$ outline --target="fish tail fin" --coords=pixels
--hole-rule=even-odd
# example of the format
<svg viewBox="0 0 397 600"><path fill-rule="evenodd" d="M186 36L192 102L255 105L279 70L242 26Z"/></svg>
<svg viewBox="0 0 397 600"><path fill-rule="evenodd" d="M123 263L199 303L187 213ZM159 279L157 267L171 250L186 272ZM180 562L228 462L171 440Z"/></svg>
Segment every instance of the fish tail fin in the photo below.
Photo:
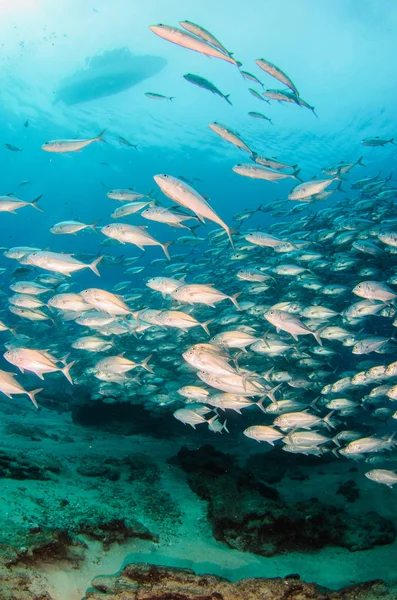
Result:
<svg viewBox="0 0 397 600"><path fill-rule="evenodd" d="M295 168L295 169L292 174L292 176L296 178L298 180L302 182L304 182L302 181L304 180L299 177L298 176L301 170L301 168Z"/></svg>
<svg viewBox="0 0 397 600"><path fill-rule="evenodd" d="M197 229L201 226L199 225L195 225L193 226L186 226L195 237L197 237L197 235L195 231Z"/></svg>
<svg viewBox="0 0 397 600"><path fill-rule="evenodd" d="M396 440L395 442L396 431L389 436L389 437L387 441L391 448L397 444Z"/></svg>
<svg viewBox="0 0 397 600"><path fill-rule="evenodd" d="M89 223L89 228L93 230L96 233L98 233L97 227L98 223L102 220L100 219L98 219L98 220L90 224Z"/></svg>
<svg viewBox="0 0 397 600"><path fill-rule="evenodd" d="M394 138L392 138L388 141L394 145L397 145L394 141Z"/></svg>
<svg viewBox="0 0 397 600"><path fill-rule="evenodd" d="M152 367L148 364L153 355L152 354L145 358L139 366L140 366L149 372L153 374L154 374L154 371Z"/></svg>
<svg viewBox="0 0 397 600"><path fill-rule="evenodd" d="M168 242L163 244L161 244L161 246L168 260L172 260L171 259L168 249L171 244L173 244L173 241Z"/></svg>
<svg viewBox="0 0 397 600"><path fill-rule="evenodd" d="M338 191L342 193L347 193L346 190L342 189L342 180L340 180L336 188L336 191Z"/></svg>
<svg viewBox="0 0 397 600"><path fill-rule="evenodd" d="M274 126L273 121L272 123L272 119L268 118L267 120L269 121L272 126Z"/></svg>
<svg viewBox="0 0 397 600"><path fill-rule="evenodd" d="M262 411L265 413L266 413L264 406L263 408L263 403L267 397L266 395L264 396L262 396L256 403L256 404L260 409Z"/></svg>
<svg viewBox="0 0 397 600"><path fill-rule="evenodd" d="M315 110L315 107L310 107L311 112L312 112L317 119L319 118Z"/></svg>
<svg viewBox="0 0 397 600"><path fill-rule="evenodd" d="M230 242L233 248L234 248L234 243L232 237L232 232L230 228L226 225L223 225L223 227L226 232Z"/></svg>
<svg viewBox="0 0 397 600"><path fill-rule="evenodd" d="M214 319L211 319L205 322L200 324L201 326L208 335L211 335L208 326L213 320Z"/></svg>
<svg viewBox="0 0 397 600"><path fill-rule="evenodd" d="M277 401L274 394L275 394L275 392L279 390L282 385L282 383L279 384L266 392L266 395L271 399L272 403L278 404L277 403Z"/></svg>
<svg viewBox="0 0 397 600"><path fill-rule="evenodd" d="M322 331L328 326L325 326L315 331L312 331L312 333L318 344L321 346L323 345L321 338L321 335Z"/></svg>
<svg viewBox="0 0 397 600"><path fill-rule="evenodd" d="M137 324L139 328L142 324L139 318L140 314L144 311L140 310L138 311L132 312L132 316L133 316L137 323Z"/></svg>
<svg viewBox="0 0 397 600"><path fill-rule="evenodd" d="M242 310L240 306L237 301L237 299L242 293L242 291L239 292L231 296L229 296L229 298L234 305L237 309L237 310L241 311Z"/></svg>
<svg viewBox="0 0 397 600"><path fill-rule="evenodd" d="M99 256L98 258L93 261L93 263L89 264L88 267L98 276L100 276L100 274L97 268L97 266L101 261L103 258L103 256Z"/></svg>
<svg viewBox="0 0 397 600"><path fill-rule="evenodd" d="M27 392L27 394L36 408L40 408L39 407L35 398L36 395L42 391L43 391L44 388L38 388L40 389L36 389L29 392Z"/></svg>
<svg viewBox="0 0 397 600"><path fill-rule="evenodd" d="M332 452L336 458L340 458L340 455L338 453L338 449L334 448L332 451Z"/></svg>
<svg viewBox="0 0 397 600"><path fill-rule="evenodd" d="M329 430L330 429L332 428L335 429L335 425L333 424L331 420L330 420L335 411L333 410L332 409L323 419L323 420Z"/></svg>
<svg viewBox="0 0 397 600"><path fill-rule="evenodd" d="M250 158L251 160L255 162L256 158L258 157L258 153L253 151L251 151Z"/></svg>
<svg viewBox="0 0 397 600"><path fill-rule="evenodd" d="M227 433L231 433L230 432L227 427L227 420L226 418L222 426L223 431L224 429Z"/></svg>
<svg viewBox="0 0 397 600"><path fill-rule="evenodd" d="M99 142L108 143L103 138L104 133L105 135L106 129L103 130L95 137L96 142L97 141L101 141Z"/></svg>
<svg viewBox="0 0 397 600"><path fill-rule="evenodd" d="M332 438L333 443L335 443L335 444L339 449L341 446L341 445L339 441L339 434L338 434Z"/></svg>
<svg viewBox="0 0 397 600"><path fill-rule="evenodd" d="M223 96L226 101L231 105L232 105L232 103L229 98L230 96L230 94L225 95Z"/></svg>
<svg viewBox="0 0 397 600"><path fill-rule="evenodd" d="M31 202L29 204L34 208L40 212L44 212L42 208L39 206L38 205L39 200L42 198L42 194L41 194Z"/></svg>
<svg viewBox="0 0 397 600"><path fill-rule="evenodd" d="M172 103L175 98L176 97L174 97L169 97L169 99Z"/></svg>
<svg viewBox="0 0 397 600"><path fill-rule="evenodd" d="M73 381L71 376L70 373L70 369L72 368L76 361L72 361L61 369L60 369L69 382L73 385Z"/></svg>
<svg viewBox="0 0 397 600"><path fill-rule="evenodd" d="M361 166L365 167L368 165L366 165L362 162L364 157L362 156L361 156L356 163L357 165L361 165Z"/></svg>

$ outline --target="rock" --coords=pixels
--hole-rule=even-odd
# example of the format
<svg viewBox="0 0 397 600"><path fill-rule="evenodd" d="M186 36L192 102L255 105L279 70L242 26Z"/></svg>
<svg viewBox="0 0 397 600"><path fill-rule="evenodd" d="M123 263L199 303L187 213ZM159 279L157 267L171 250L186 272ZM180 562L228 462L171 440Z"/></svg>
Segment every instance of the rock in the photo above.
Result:
<svg viewBox="0 0 397 600"><path fill-rule="evenodd" d="M189 450L182 448L172 462L179 465L185 470L190 487L199 497L207 502L209 519L215 539L226 544L231 548L267 556L294 551L305 552L332 546L345 547L352 551L369 549L374 546L392 543L396 537L396 530L392 522L375 513L359 516L349 514L344 510L324 504L313 498L308 501L295 504L289 504L279 499L277 490L268 486L254 473L237 465L233 458L220 452L208 445L196 450Z"/></svg>
<svg viewBox="0 0 397 600"><path fill-rule="evenodd" d="M384 600L396 600L397 589L388 588L382 581L374 581L342 589L336 592L324 589L296 578L254 579L244 579L234 583L224 578L211 575L197 575L191 570L150 565L145 562L126 566L120 574L95 578L90 589L83 600L372 600L380 598Z"/></svg>
<svg viewBox="0 0 397 600"><path fill-rule="evenodd" d="M31 479L32 480L48 480L52 478L52 474L59 474L61 469L58 462L53 458L41 456L37 460L33 455L18 453L7 451L0 451L0 478L7 478L19 480Z"/></svg>
<svg viewBox="0 0 397 600"><path fill-rule="evenodd" d="M358 487L355 481L349 480L339 485L337 492L338 495L343 495L348 502L353 503L359 498L360 494Z"/></svg>
<svg viewBox="0 0 397 600"><path fill-rule="evenodd" d="M107 522L89 523L82 524L77 533L86 534L89 538L101 541L106 551L114 542L121 544L130 539L135 538L154 541L158 541L156 536L152 534L144 525L133 519L129 519L127 523L124 519L114 519Z"/></svg>
<svg viewBox="0 0 397 600"><path fill-rule="evenodd" d="M46 589L46 584L42 580L39 573L24 569L4 569L0 568L0 600L55 600Z"/></svg>

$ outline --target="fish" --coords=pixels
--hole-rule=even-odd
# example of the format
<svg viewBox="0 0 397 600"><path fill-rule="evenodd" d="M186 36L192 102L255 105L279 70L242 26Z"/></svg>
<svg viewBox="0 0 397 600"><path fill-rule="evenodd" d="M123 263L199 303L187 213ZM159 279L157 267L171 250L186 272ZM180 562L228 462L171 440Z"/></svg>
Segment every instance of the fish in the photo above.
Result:
<svg viewBox="0 0 397 600"><path fill-rule="evenodd" d="M4 143L4 147L8 150L15 152L22 152L22 149L14 145L6 143L5 145Z"/></svg>
<svg viewBox="0 0 397 600"><path fill-rule="evenodd" d="M216 122L212 122L214 123L209 123L209 127L216 133L226 141L227 141L234 145L238 148L247 151L251 156L254 153L242 139L238 133L227 127Z"/></svg>
<svg viewBox="0 0 397 600"><path fill-rule="evenodd" d="M225 100L228 104L233 105L229 98L230 94L224 94L211 82L203 77L193 74L189 73L184 75L183 74L184 79L190 83L197 86L207 90L214 94L219 96Z"/></svg>
<svg viewBox="0 0 397 600"><path fill-rule="evenodd" d="M133 144L123 137L121 136L119 136L118 139L119 142L124 145L128 147L131 147L138 151L138 146L137 144Z"/></svg>
<svg viewBox="0 0 397 600"><path fill-rule="evenodd" d="M6 351L3 356L10 363L17 367L23 374L25 370L32 372L37 375L40 379L44 379L44 373L61 372L72 385L73 383L70 373L70 370L76 362L74 361L61 367L57 366L58 360L51 355L46 351L42 351L35 349L17 347Z"/></svg>
<svg viewBox="0 0 397 600"><path fill-rule="evenodd" d="M103 137L106 132L106 129L104 129L96 136L92 138L84 139L62 139L45 142L41 147L43 151L51 153L57 153L78 152L89 145L97 141L101 142L106 143Z"/></svg>
<svg viewBox="0 0 397 600"><path fill-rule="evenodd" d="M72 272L87 268L93 271L98 276L100 276L97 266L103 259L102 255L97 258L90 264L85 264L75 258L71 255L58 253L47 251L38 251L28 254L24 259L24 264L35 266L43 269L60 273L70 278Z"/></svg>
<svg viewBox="0 0 397 600"><path fill-rule="evenodd" d="M146 231L143 227L130 225L125 223L114 223L103 227L101 231L107 237L118 240L119 242L123 244L127 243L135 245L143 251L145 246L151 246L156 245L161 247L168 260L170 260L170 255L168 249L172 242L162 243L158 241Z"/></svg>
<svg viewBox="0 0 397 600"><path fill-rule="evenodd" d="M273 125L272 120L268 117L258 112L252 111L247 113L250 117L262 120L265 120L269 122Z"/></svg>
<svg viewBox="0 0 397 600"><path fill-rule="evenodd" d="M189 32L201 38L205 41L217 48L226 55L232 56L216 37L204 28L190 21L186 20L187 21L180 21L179 24L185 29Z"/></svg>
<svg viewBox="0 0 397 600"><path fill-rule="evenodd" d="M245 177L256 179L263 179L269 181L276 182L279 180L288 178L299 179L298 176L300 169L295 170L293 173L286 173L286 172L259 165L246 163L244 164L237 164L231 169L236 173Z"/></svg>
<svg viewBox="0 0 397 600"><path fill-rule="evenodd" d="M235 65L235 66L239 66L236 60L216 47L204 40L203 38L178 28L161 24L149 26L151 31L160 37L175 44L207 56L220 59Z"/></svg>
<svg viewBox="0 0 397 600"><path fill-rule="evenodd" d="M14 374L1 370L0 371L0 392L7 396L8 398L12 398L12 395L27 395L30 399L35 407L39 409L36 399L36 395L43 391L43 388L36 389L31 391L26 391L20 383L15 378Z"/></svg>
<svg viewBox="0 0 397 600"><path fill-rule="evenodd" d="M386 485L391 489L397 482L397 474L392 471L384 469L374 469L364 474L365 476L372 481Z"/></svg>
<svg viewBox="0 0 397 600"><path fill-rule="evenodd" d="M176 98L173 96L166 96L158 93L150 92L145 92L145 96L152 99L159 100L167 100L171 102Z"/></svg>
<svg viewBox="0 0 397 600"><path fill-rule="evenodd" d="M6 212L10 213L15 214L17 210L26 206L31 206L40 212L44 212L38 204L38 203L42 196L40 196L32 201L24 201L15 197L11 196L0 196L0 212Z"/></svg>
<svg viewBox="0 0 397 600"><path fill-rule="evenodd" d="M389 140L382 139L376 136L377 137L370 137L364 138L361 142L362 145L372 147L384 146L388 143L390 143L396 145L394 141L394 138L390 138Z"/></svg>
<svg viewBox="0 0 397 600"><path fill-rule="evenodd" d="M76 221L65 221L54 224L50 229L50 232L55 235L64 234L74 234L87 228L91 229L96 233L96 228L98 221L91 224L86 224Z"/></svg>
<svg viewBox="0 0 397 600"><path fill-rule="evenodd" d="M280 69L272 63L264 59L256 59L255 62L259 68L263 69L262 70L278 80L292 90L293 93L299 98L299 93L296 87L288 76Z"/></svg>
<svg viewBox="0 0 397 600"><path fill-rule="evenodd" d="M232 246L233 242L230 228L224 222L215 212L206 201L194 188L175 177L165 174L154 175L155 181L163 193L177 203L195 213L195 214L203 223L205 218L218 224L225 230Z"/></svg>

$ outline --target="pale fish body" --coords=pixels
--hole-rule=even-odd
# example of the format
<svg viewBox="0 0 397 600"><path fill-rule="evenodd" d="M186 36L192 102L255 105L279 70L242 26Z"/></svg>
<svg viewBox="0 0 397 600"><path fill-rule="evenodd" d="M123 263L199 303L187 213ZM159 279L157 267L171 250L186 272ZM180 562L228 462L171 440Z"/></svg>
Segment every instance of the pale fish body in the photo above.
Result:
<svg viewBox="0 0 397 600"><path fill-rule="evenodd" d="M21 294L27 294L33 296L40 295L48 291L51 291L51 289L39 283L32 281L19 281L10 285L10 289L15 292Z"/></svg>
<svg viewBox="0 0 397 600"><path fill-rule="evenodd" d="M270 234L261 232L253 232L246 235L245 238L249 243L263 247L267 247L274 248L279 245L284 243L284 241Z"/></svg>
<svg viewBox="0 0 397 600"><path fill-rule="evenodd" d="M38 408L38 405L35 397L38 393L42 391L42 388L31 391L26 391L21 384L17 381L12 373L7 372L0 370L0 391L9 398L12 398L12 395L28 395L35 407Z"/></svg>
<svg viewBox="0 0 397 600"><path fill-rule="evenodd" d="M124 353L117 356L112 356L102 359L96 363L95 368L97 371L107 373L118 375L123 374L138 367L142 367L149 372L153 374L153 370L148 363L151 357L151 355L142 361L142 363L137 363L124 357Z"/></svg>
<svg viewBox="0 0 397 600"><path fill-rule="evenodd" d="M10 304L23 308L34 309L39 308L44 305L39 299L34 296L32 296L25 294L15 294L10 296L8 300Z"/></svg>
<svg viewBox="0 0 397 600"><path fill-rule="evenodd" d="M103 137L106 130L104 130L96 136L92 138L84 139L72 139L56 140L47 142L42 145L41 149L47 152L53 153L57 153L76 152L93 143L93 142L100 141L104 142Z"/></svg>
<svg viewBox="0 0 397 600"><path fill-rule="evenodd" d="M228 331L220 333L213 337L210 341L215 344L219 345L225 348L233 348L246 349L246 347L252 345L258 338L243 331L237 330L233 331Z"/></svg>
<svg viewBox="0 0 397 600"><path fill-rule="evenodd" d="M116 200L123 202L134 202L141 199L145 197L145 194L139 193L134 191L130 189L115 189L108 192L107 195L108 198Z"/></svg>
<svg viewBox="0 0 397 600"><path fill-rule="evenodd" d="M334 181L339 180L339 177L335 177L328 179L315 179L304 182L296 186L290 193L288 197L289 200L300 200L319 193L323 191Z"/></svg>
<svg viewBox="0 0 397 600"><path fill-rule="evenodd" d="M274 442L284 437L284 434L270 426L262 426L258 425L256 426L251 426L244 430L243 433L246 436L259 442L267 442L274 447Z"/></svg>
<svg viewBox="0 0 397 600"><path fill-rule="evenodd" d="M99 352L107 350L111 348L112 344L108 341L100 337L96 336L85 336L75 340L72 344L72 348L86 351L91 352Z"/></svg>
<svg viewBox="0 0 397 600"><path fill-rule="evenodd" d="M116 209L111 215L111 217L116 219L125 217L131 214L135 214L153 202L150 200L146 202L127 202L121 206Z"/></svg>
<svg viewBox="0 0 397 600"><path fill-rule="evenodd" d="M344 449L345 455L348 456L354 456L363 454L367 453L378 452L392 448L394 444L392 435L389 439L385 439L373 437L360 438L356 440L349 443Z"/></svg>
<svg viewBox="0 0 397 600"><path fill-rule="evenodd" d="M216 223L222 227L226 232L233 247L233 244L230 228L225 224L200 194L189 185L178 178L163 174L154 176L155 181L165 195L172 199L176 203L187 208L197 215L202 222L207 219Z"/></svg>
<svg viewBox="0 0 397 600"><path fill-rule="evenodd" d="M84 301L89 305L100 312L112 315L122 315L131 314L131 310L120 297L108 291L96 288L90 288L82 291L80 294Z"/></svg>
<svg viewBox="0 0 397 600"><path fill-rule="evenodd" d="M355 286L352 291L356 295L363 298L373 300L379 300L383 302L387 302L391 300L394 300L397 296L387 285L382 282L372 281L364 281Z"/></svg>
<svg viewBox="0 0 397 600"><path fill-rule="evenodd" d="M304 323L294 316L286 312L277 310L271 309L264 316L266 320L267 320L276 327L277 331L281 330L290 333L297 341L299 335L313 335L319 345L323 345L321 339L318 333L309 329Z"/></svg>
<svg viewBox="0 0 397 600"><path fill-rule="evenodd" d="M229 299L239 311L240 307L237 302L237 297L241 292L233 296L229 296L216 289L209 285L201 284L186 284L177 288L171 295L171 297L180 302L191 304L204 304L208 306L214 307L216 303L223 301L224 299Z"/></svg>
<svg viewBox="0 0 397 600"><path fill-rule="evenodd" d="M186 362L198 370L217 375L237 374L236 370L229 364L229 359L224 358L215 352L214 354L211 350L202 349L193 346L182 354L183 357Z"/></svg>
<svg viewBox="0 0 397 600"><path fill-rule="evenodd" d="M210 386L220 390L226 392L240 396L245 396L247 397L259 395L265 395L267 392L266 388L258 382L247 380L243 375L237 374L235 375L229 374L225 376L215 375L201 370L198 374L199 378Z"/></svg>
<svg viewBox="0 0 397 600"><path fill-rule="evenodd" d="M255 179L261 179L273 182L284 179L289 178L298 179L297 176L299 170L292 173L288 173L267 167L255 164L237 164L231 169L236 173L243 176Z"/></svg>
<svg viewBox="0 0 397 600"><path fill-rule="evenodd" d="M22 373L26 370L35 373L39 378L44 379L43 374L59 371L63 373L70 383L73 383L69 370L75 364L75 360L61 368L56 365L57 359L51 356L48 352L25 348L13 348L5 352L4 357L7 361L19 368Z"/></svg>
<svg viewBox="0 0 397 600"><path fill-rule="evenodd" d="M229 128L216 122L211 122L213 123L209 123L209 128L213 131L223 139L234 145L238 148L246 151L250 154L252 154L252 151L236 132Z"/></svg>
<svg viewBox="0 0 397 600"><path fill-rule="evenodd" d="M97 266L103 257L99 257L90 264L84 264L76 259L71 255L45 251L37 251L39 252L34 252L28 255L24 258L25 264L29 264L46 270L53 271L69 276L73 272L86 268L90 269L98 276L100 276Z"/></svg>
<svg viewBox="0 0 397 600"><path fill-rule="evenodd" d="M29 205L38 210L41 211L41 208L37 205L37 201L29 202L21 200L17 198L10 196L0 196L0 212L6 212L10 213L15 214L18 209Z"/></svg>
<svg viewBox="0 0 397 600"><path fill-rule="evenodd" d="M95 226L97 225L95 223L91 224L86 224L76 221L64 221L56 224L50 228L50 232L57 235L68 234L74 234L85 229L90 228L96 232Z"/></svg>
<svg viewBox="0 0 397 600"><path fill-rule="evenodd" d="M195 217L188 215L184 215L176 213L169 209L162 207L151 207L144 210L141 214L142 217L148 220L166 224L173 227L185 228L190 229L190 228L182 223L185 221L191 219L195 219Z"/></svg>
<svg viewBox="0 0 397 600"><path fill-rule="evenodd" d="M36 321L51 320L51 317L50 317L38 309L30 309L11 305L7 308L14 314L22 318L32 321Z"/></svg>
<svg viewBox="0 0 397 600"><path fill-rule="evenodd" d="M164 326L177 328L186 331L192 327L201 326L208 335L210 335L208 328L208 323L201 323L196 320L193 316L188 314L181 311L166 310L160 312L156 319L156 323Z"/></svg>
<svg viewBox="0 0 397 600"><path fill-rule="evenodd" d="M382 469L374 469L364 474L367 478L378 483L384 484L391 488L397 483L397 474L393 471Z"/></svg>
<svg viewBox="0 0 397 600"><path fill-rule="evenodd" d="M84 314L78 317L75 321L79 325L91 328L99 328L111 324L115 319L114 315L109 315L96 311L89 311Z"/></svg>
<svg viewBox="0 0 397 600"><path fill-rule="evenodd" d="M160 246L169 261L170 257L168 250L168 246L172 243L170 242L163 244L150 235L145 229L145 228L124 223L113 223L102 228L102 233L108 237L117 240L122 243L127 243L135 245L143 251L145 246Z"/></svg>
<svg viewBox="0 0 397 600"><path fill-rule="evenodd" d="M208 399L209 395L210 395L208 390L204 388L197 386L183 386L177 390L180 395L186 398L204 402Z"/></svg>
<svg viewBox="0 0 397 600"><path fill-rule="evenodd" d="M203 414L200 414L200 411L191 409L182 408L177 410L173 413L173 416L184 424L190 424L194 430L196 425L207 422ZM211 411L207 410L204 414Z"/></svg>
<svg viewBox="0 0 397 600"><path fill-rule="evenodd" d="M90 310L91 307L84 300L80 294L70 293L61 293L63 294L58 294L52 297L48 300L48 306L59 310L66 311L77 312L79 313Z"/></svg>
<svg viewBox="0 0 397 600"><path fill-rule="evenodd" d="M258 66L264 71L288 87L293 91L296 96L299 96L299 93L296 87L293 83L291 79L280 69L272 63L264 59L256 59L255 61Z"/></svg>
<svg viewBox="0 0 397 600"><path fill-rule="evenodd" d="M160 25L150 26L151 31L160 37L175 44L210 57L219 58L237 66L237 62L230 56L212 45L203 39L186 31L181 30L175 27L159 24Z"/></svg>
<svg viewBox="0 0 397 600"><path fill-rule="evenodd" d="M163 277L152 277L146 282L146 286L156 291L161 292L164 296L172 294L176 289L184 284L183 280L173 278Z"/></svg>
<svg viewBox="0 0 397 600"><path fill-rule="evenodd" d="M222 52L227 55L230 55L226 48L222 45L216 37L204 28L190 21L186 20L179 23L185 29L191 33L201 38L205 41L219 49Z"/></svg>

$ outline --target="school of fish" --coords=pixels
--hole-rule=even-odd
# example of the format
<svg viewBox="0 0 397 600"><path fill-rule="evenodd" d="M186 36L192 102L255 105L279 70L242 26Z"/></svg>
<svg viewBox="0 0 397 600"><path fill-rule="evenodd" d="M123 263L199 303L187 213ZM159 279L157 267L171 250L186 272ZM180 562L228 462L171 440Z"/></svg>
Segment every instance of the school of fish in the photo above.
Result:
<svg viewBox="0 0 397 600"><path fill-rule="evenodd" d="M130 189L109 190L107 197L117 203L106 224L61 221L49 229L54 236L98 234L98 248L126 245L125 255L117 257L102 251L94 255L74 255L28 246L3 248L11 281L4 297L0 331L8 333L3 358L21 373L32 373L41 380L41 388L26 390L19 372L0 371L0 391L8 397L25 394L38 409L46 375L55 372L72 384L90 387L92 398L120 398L165 407L184 425L208 427L213 433L228 433L227 414L238 413L242 436L292 453L321 456L330 453L345 460L360 460L368 462L367 479L391 487L397 483L397 472L386 468L389 461L397 460L392 420L397 418L397 247L397 188L391 174L373 173L363 158L326 166L311 179L303 178L299 166L261 155L230 126L211 121L208 125L221 144L229 143L249 158L231 168L238 176L266 180L265 187L284 179L292 180L287 197L234 215L234 225L229 224L187 177L158 173L148 185L149 194ZM156 36L182 47L232 64L246 80L261 87L247 91L268 105L273 100L308 108L317 116L313 107L303 100L290 76L263 57L255 60L262 73L279 81L284 89L266 89L257 76L241 69L242 65L209 31L191 21L182 21L179 28L161 24L149 27ZM78 290L71 279L74 272L87 269L100 276L103 268L114 265L124 269L125 279L107 290L104 285ZM55 140L43 143L42 150L51 153L77 152L96 142L104 142L105 130L93 138ZM173 241L158 239L134 220L136 216L188 232ZM0 212L14 212L29 205L39 210L38 199L28 202L9 195L0 197ZM185 74L185 81L216 94L231 104L230 97L200 75ZM156 245L161 255L143 267L128 251L133 245L142 251ZM275 220L270 226L248 227L250 217L268 214ZM378 148L393 143L395 139L364 138L361 145ZM147 98L173 101L173 97L147 91ZM131 275L144 277L145 287L132 287ZM218 226L206 235L201 228L207 221ZM245 408L257 425L244 426ZM271 119L258 111L248 115L272 123ZM184 253L173 252L172 244L188 248ZM9 151L23 151L7 143ZM162 276L145 275L153 269ZM122 144L137 147L121 137ZM326 203L334 193L337 200Z"/></svg>

